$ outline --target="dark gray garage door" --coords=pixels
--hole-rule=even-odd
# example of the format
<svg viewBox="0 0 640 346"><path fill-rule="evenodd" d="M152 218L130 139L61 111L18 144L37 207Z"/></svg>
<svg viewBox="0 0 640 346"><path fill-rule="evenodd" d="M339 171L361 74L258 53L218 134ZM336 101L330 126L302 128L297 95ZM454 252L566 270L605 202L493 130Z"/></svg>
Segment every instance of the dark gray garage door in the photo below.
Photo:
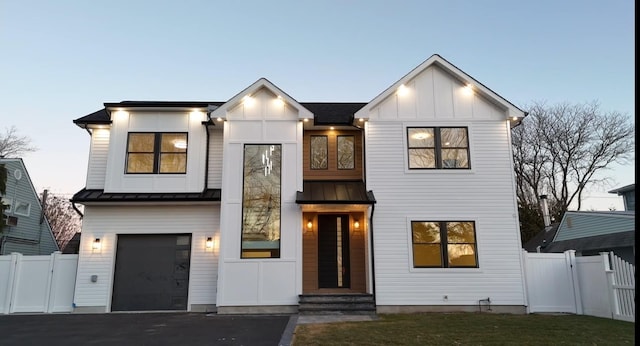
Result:
<svg viewBox="0 0 640 346"><path fill-rule="evenodd" d="M160 235L119 235L118 238L111 311L146 311L169 310L186 310L187 306L191 240L191 234L164 234Z"/></svg>

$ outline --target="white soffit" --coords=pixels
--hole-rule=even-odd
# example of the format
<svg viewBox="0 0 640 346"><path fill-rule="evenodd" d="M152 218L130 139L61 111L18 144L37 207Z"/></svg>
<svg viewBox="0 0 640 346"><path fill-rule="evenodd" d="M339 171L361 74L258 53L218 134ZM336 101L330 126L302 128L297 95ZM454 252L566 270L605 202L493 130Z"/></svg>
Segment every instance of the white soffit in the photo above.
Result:
<svg viewBox="0 0 640 346"><path fill-rule="evenodd" d="M261 78L234 96L225 103L214 110L211 114L211 118L226 118L227 112L242 103L245 96L251 96L260 90L264 88L281 98L288 106L295 108L298 112L298 119L313 119L313 114L294 99L273 84L265 78Z"/></svg>

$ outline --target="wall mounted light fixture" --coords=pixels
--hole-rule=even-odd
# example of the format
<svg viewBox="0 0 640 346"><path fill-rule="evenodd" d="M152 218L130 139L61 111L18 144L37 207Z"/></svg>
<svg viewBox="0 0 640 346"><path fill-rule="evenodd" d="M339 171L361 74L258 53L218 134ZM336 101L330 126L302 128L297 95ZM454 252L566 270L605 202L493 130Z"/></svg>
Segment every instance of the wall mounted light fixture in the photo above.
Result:
<svg viewBox="0 0 640 346"><path fill-rule="evenodd" d="M95 238L92 244L93 253L94 252L100 252L101 248L101 239L99 238Z"/></svg>
<svg viewBox="0 0 640 346"><path fill-rule="evenodd" d="M213 241L212 237L207 237L205 243L205 248L209 250L213 248Z"/></svg>
<svg viewBox="0 0 640 346"><path fill-rule="evenodd" d="M360 228L360 224L358 220L355 220L354 223L354 227L355 229L359 229Z"/></svg>

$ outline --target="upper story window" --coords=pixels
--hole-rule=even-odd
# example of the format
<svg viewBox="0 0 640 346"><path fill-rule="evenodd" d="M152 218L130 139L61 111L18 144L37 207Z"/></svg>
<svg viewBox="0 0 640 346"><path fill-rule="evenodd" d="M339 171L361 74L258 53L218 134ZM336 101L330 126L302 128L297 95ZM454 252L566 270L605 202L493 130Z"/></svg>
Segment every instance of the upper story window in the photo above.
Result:
<svg viewBox="0 0 640 346"><path fill-rule="evenodd" d="M355 140L354 136L350 135L339 135L337 138L337 169L355 169Z"/></svg>
<svg viewBox="0 0 640 346"><path fill-rule="evenodd" d="M147 174L154 173L169 174L186 173L187 151L187 133L129 133L128 137L126 167L126 173L131 174Z"/></svg>
<svg viewBox="0 0 640 346"><path fill-rule="evenodd" d="M407 137L409 169L470 169L469 154L468 129L465 127L409 127L407 130Z"/></svg>
<svg viewBox="0 0 640 346"><path fill-rule="evenodd" d="M27 202L20 201L16 201L13 212L15 214L25 216L29 216L30 212L31 204Z"/></svg>
<svg viewBox="0 0 640 346"><path fill-rule="evenodd" d="M311 169L328 169L328 140L327 136L321 135L314 135L310 137L310 148L311 152L310 159Z"/></svg>
<svg viewBox="0 0 640 346"><path fill-rule="evenodd" d="M465 267L478 268L477 253L477 248L475 230L475 222L471 221L411 221L413 260L413 267L418 268L431 267L442 268Z"/></svg>
<svg viewBox="0 0 640 346"><path fill-rule="evenodd" d="M280 258L281 214L281 165L282 149L280 144L244 144L244 165L242 211L242 235L241 258Z"/></svg>

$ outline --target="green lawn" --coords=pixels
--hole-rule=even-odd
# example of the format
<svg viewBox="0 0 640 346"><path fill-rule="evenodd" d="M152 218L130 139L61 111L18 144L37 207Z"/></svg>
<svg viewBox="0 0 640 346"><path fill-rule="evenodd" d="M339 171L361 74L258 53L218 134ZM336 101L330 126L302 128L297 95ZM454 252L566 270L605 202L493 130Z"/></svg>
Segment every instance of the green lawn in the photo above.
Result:
<svg viewBox="0 0 640 346"><path fill-rule="evenodd" d="M535 314L523 315L479 313L427 313L423 314L399 314L379 315L380 320L364 322L350 322L319 324L305 324L297 326L293 342L293 346L324 345L487 345L635 345L634 323L581 315L539 315Z"/></svg>

